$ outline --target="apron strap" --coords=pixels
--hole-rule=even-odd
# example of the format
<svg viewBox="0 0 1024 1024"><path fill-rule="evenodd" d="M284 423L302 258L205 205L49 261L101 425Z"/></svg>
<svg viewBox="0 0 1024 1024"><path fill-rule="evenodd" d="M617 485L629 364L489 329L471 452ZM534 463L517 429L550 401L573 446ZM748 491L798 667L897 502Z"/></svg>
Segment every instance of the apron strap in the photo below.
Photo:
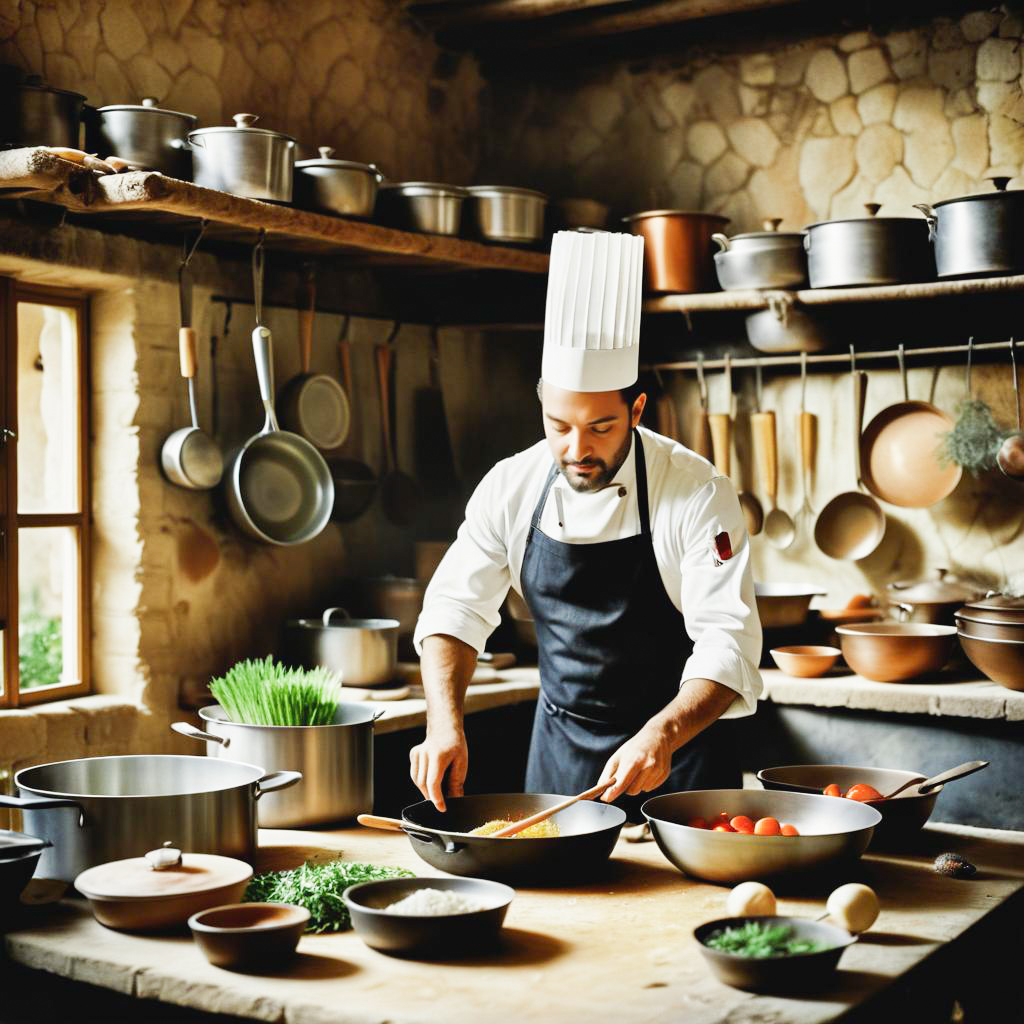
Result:
<svg viewBox="0 0 1024 1024"><path fill-rule="evenodd" d="M649 510L649 500L647 480L646 463L642 440L638 432L634 428L635 464L635 470L638 506L641 530L641 535L648 537L651 533Z"/></svg>
<svg viewBox="0 0 1024 1024"><path fill-rule="evenodd" d="M531 529L539 529L541 517L551 488L558 474L558 469L556 465L553 465L548 476L542 493L533 513L531 524Z"/></svg>

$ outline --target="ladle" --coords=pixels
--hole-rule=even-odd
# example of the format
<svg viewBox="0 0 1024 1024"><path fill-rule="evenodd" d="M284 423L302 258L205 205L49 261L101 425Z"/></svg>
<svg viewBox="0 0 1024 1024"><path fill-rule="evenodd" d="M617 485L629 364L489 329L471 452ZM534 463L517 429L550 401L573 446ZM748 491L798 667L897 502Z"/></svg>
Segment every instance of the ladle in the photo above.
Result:
<svg viewBox="0 0 1024 1024"><path fill-rule="evenodd" d="M753 492L741 489L737 496L744 518L748 533L752 536L756 536L761 532L764 522L764 513L762 505ZM755 411L760 412L762 382L760 362L756 362L755 394ZM741 467L740 476L741 488L743 484L743 473Z"/></svg>
<svg viewBox="0 0 1024 1024"><path fill-rule="evenodd" d="M1001 471L1007 476L1016 479L1024 479L1024 430L1022 430L1022 417L1015 349L1015 340L1011 338L1010 349L1013 378L1017 430L1009 435L1002 441L997 456L997 462Z"/></svg>
<svg viewBox="0 0 1024 1024"><path fill-rule="evenodd" d="M956 767L949 769L918 783L914 780L907 781L883 798L887 800L895 797L912 786L916 786L917 790L916 795L926 795L932 790L941 785L966 777L988 766L990 762L978 760L964 763Z"/></svg>
<svg viewBox="0 0 1024 1024"><path fill-rule="evenodd" d="M761 486L770 503L770 509L764 523L765 534L771 544L780 549L789 548L795 537L795 528L792 518L777 505L778 467L776 421L774 411L761 412L752 415L752 426L755 457Z"/></svg>

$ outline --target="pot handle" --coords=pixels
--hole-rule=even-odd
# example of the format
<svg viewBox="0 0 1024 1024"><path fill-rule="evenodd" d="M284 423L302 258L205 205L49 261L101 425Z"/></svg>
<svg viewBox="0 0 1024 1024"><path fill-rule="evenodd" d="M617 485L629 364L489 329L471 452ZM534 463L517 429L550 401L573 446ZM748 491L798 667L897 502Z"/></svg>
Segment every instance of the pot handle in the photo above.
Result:
<svg viewBox="0 0 1024 1024"><path fill-rule="evenodd" d="M277 771L266 774L256 781L255 799L259 799L263 794L288 788L302 780L303 776L301 772L287 771Z"/></svg>
<svg viewBox="0 0 1024 1024"><path fill-rule="evenodd" d="M230 739L226 737L217 736L196 728L189 723L185 722L175 722L169 726L175 732L187 738L192 739L220 744L226 749L230 744Z"/></svg>
<svg viewBox="0 0 1024 1024"><path fill-rule="evenodd" d="M457 842L450 837L439 833L425 833L417 831L407 825L403 830L413 840L437 847L447 854L454 854L464 849L466 844Z"/></svg>
<svg viewBox="0 0 1024 1024"><path fill-rule="evenodd" d="M934 242L937 234L937 216L934 209L930 204L924 203L917 203L912 205L924 214L929 230L929 241Z"/></svg>
<svg viewBox="0 0 1024 1024"><path fill-rule="evenodd" d="M322 622L324 627L329 627L332 619L336 613L341 614L346 621L351 620L351 614L344 608L339 606L328 608L324 611L322 617Z"/></svg>
<svg viewBox="0 0 1024 1024"><path fill-rule="evenodd" d="M85 811L81 803L71 799L51 798L19 797L0 795L0 807L10 807L22 810L39 810L55 808L76 808L79 812L79 827L85 827Z"/></svg>
<svg viewBox="0 0 1024 1024"><path fill-rule="evenodd" d="M719 233L713 233L711 237L714 242L718 245L720 252L727 252L730 248L729 238L725 234Z"/></svg>

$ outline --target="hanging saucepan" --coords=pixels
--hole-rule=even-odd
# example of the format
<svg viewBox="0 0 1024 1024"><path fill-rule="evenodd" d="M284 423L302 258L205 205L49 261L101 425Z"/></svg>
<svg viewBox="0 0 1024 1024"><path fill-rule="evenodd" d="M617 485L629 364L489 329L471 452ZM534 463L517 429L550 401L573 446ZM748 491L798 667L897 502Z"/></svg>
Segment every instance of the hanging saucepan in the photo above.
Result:
<svg viewBox="0 0 1024 1024"><path fill-rule="evenodd" d="M269 543L287 545L302 543L316 537L329 522L334 502L334 485L328 466L315 447L299 435L281 430L278 425L273 402L272 340L270 330L260 324L262 312L263 251L261 242L254 252L254 289L257 326L251 335L261 396L266 417L263 429L249 439L233 457L225 475L227 500L230 513L241 529L253 538Z"/></svg>
<svg viewBox="0 0 1024 1024"><path fill-rule="evenodd" d="M1018 274L1024 271L1024 190L1006 190L1010 177L990 177L997 191L953 198L931 205L925 203L913 204L925 214L929 229L929 237L934 242L937 270L939 278L951 278Z"/></svg>
<svg viewBox="0 0 1024 1024"><path fill-rule="evenodd" d="M873 495L894 505L911 508L930 507L951 494L961 479L962 467L941 455L944 436L953 429L952 418L929 402L909 400L904 348L902 343L897 351L905 401L888 407L873 418L862 435L860 445L864 484Z"/></svg>

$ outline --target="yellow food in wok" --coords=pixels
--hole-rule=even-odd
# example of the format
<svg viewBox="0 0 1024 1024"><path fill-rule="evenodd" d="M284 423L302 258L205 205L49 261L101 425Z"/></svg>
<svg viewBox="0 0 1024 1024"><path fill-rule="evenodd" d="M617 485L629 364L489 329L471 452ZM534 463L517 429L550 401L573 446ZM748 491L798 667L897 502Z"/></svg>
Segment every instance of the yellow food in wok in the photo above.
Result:
<svg viewBox="0 0 1024 1024"><path fill-rule="evenodd" d="M556 838L560 837L560 831L558 826L553 820L549 819L528 827L513 836L507 838L517 839L521 838L528 839L537 839ZM471 830L470 835L488 836L512 824L512 820L502 819L496 819L487 822Z"/></svg>

